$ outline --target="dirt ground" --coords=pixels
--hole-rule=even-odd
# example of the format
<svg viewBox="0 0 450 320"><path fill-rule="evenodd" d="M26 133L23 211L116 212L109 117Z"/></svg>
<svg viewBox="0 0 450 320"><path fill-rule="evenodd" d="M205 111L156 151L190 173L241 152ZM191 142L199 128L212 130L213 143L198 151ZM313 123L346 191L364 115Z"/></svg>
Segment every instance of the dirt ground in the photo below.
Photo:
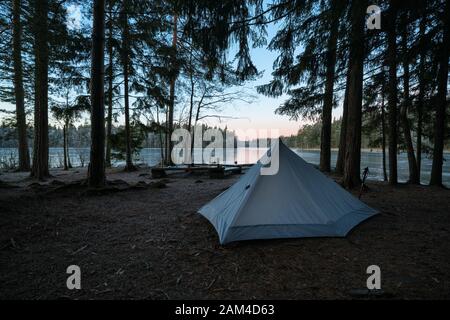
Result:
<svg viewBox="0 0 450 320"><path fill-rule="evenodd" d="M86 177L85 169L73 169L69 172L52 171L53 178L45 183L37 183L26 179L27 174L11 173L1 174L0 197L0 299L267 299L326 299L375 298L361 293L356 289L366 288L366 267L375 264L381 268L382 295L376 298L399 299L450 299L450 191L431 187L402 185L395 188L379 182L369 182L370 191L361 199L373 207L382 212L358 226L345 238L323 238L247 241L220 246L215 230L207 220L196 213L197 209L235 182L239 175L220 180L212 180L205 176L174 175L162 180L151 179L148 168L133 173L109 172L108 179L113 182L112 187L102 192L86 192L84 187L72 182ZM80 266L82 290L68 290L66 286L66 268L73 264Z"/></svg>

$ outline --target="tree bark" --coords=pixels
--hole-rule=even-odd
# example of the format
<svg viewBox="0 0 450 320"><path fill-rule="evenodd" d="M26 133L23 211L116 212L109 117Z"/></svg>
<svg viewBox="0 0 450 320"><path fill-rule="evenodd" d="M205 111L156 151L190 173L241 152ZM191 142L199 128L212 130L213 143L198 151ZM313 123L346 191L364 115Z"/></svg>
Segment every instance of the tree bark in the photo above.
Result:
<svg viewBox="0 0 450 320"><path fill-rule="evenodd" d="M13 52L14 74L14 87L16 107L17 134L18 140L18 152L19 162L18 171L30 171L30 158L27 137L27 130L24 97L23 79L22 56L22 46L21 37L22 33L21 14L21 0L13 0Z"/></svg>
<svg viewBox="0 0 450 320"><path fill-rule="evenodd" d="M409 171L409 182L415 184L419 184L420 182L414 150L411 134L411 130L410 125L408 118L408 109L410 102L410 95L409 93L410 89L409 85L410 77L409 66L408 47L407 20L407 16L404 14L402 23L403 27L402 38L403 62L403 69L404 73L403 78L403 83L404 95L403 104L401 109L400 116L403 128L403 132L405 141L407 154Z"/></svg>
<svg viewBox="0 0 450 320"><path fill-rule="evenodd" d="M124 78L124 96L125 118L126 150L126 164L125 171L131 171L135 170L132 160L132 147L130 122L129 101L129 67L130 63L129 58L129 30L127 10L128 9L127 0L125 0L123 5L123 9L121 13L121 18L123 30L122 35L122 58Z"/></svg>
<svg viewBox="0 0 450 320"><path fill-rule="evenodd" d="M63 152L64 170L68 170L67 153L67 143L66 130L66 126L64 123L63 128Z"/></svg>
<svg viewBox="0 0 450 320"><path fill-rule="evenodd" d="M339 16L337 10L337 0L332 0L331 8L332 16L332 20L330 24L330 34L327 45L326 68L326 80L324 98L322 116L321 146L320 155L320 170L326 172L330 172L331 168L331 133L332 119L333 97L336 58L336 49L339 21Z"/></svg>
<svg viewBox="0 0 450 320"><path fill-rule="evenodd" d="M194 133L192 129L192 120L194 104L195 88L195 84L193 76L194 70L193 71L192 56L192 50L191 48L190 55L190 75L189 73L190 79L190 86L191 84L190 93L190 106L189 110L188 129L189 133L190 131L191 137L191 143L190 154L191 164L193 164L193 143Z"/></svg>
<svg viewBox="0 0 450 320"><path fill-rule="evenodd" d="M69 141L70 143L70 123L69 119L67 119L66 124L66 146L67 162L69 170L71 167L72 169L72 166L70 158Z"/></svg>
<svg viewBox="0 0 450 320"><path fill-rule="evenodd" d="M49 176L48 147L48 38L48 0L34 1L35 9L34 23L35 43L34 47L35 61L35 103L34 118L35 134L33 150L33 161L31 173L31 177L42 180Z"/></svg>
<svg viewBox="0 0 450 320"><path fill-rule="evenodd" d="M442 186L443 153L445 136L446 116L447 99L448 65L450 49L450 3L447 1L444 9L443 26L444 31L443 36L443 40L440 47L439 54L439 68L437 80L438 82L438 88L436 102L435 126L434 137L433 160L430 181L430 185Z"/></svg>
<svg viewBox="0 0 450 320"><path fill-rule="evenodd" d="M164 163L165 165L169 164L169 157L168 153L169 147L169 133L168 135L169 129L169 118L168 114L169 114L168 106L165 110L165 121L164 144Z"/></svg>
<svg viewBox="0 0 450 320"><path fill-rule="evenodd" d="M343 114L341 120L340 136L339 143L339 147L337 159L336 164L336 170L335 168L336 173L342 175L344 172L344 165L346 145L347 145L346 140L347 125L348 109L348 96L349 78L347 74L345 93L344 92L343 110Z"/></svg>
<svg viewBox="0 0 450 320"><path fill-rule="evenodd" d="M397 14L397 5L395 1L392 1L389 9L388 16L387 41L387 57L389 69L388 92L388 106L389 140L389 183L393 185L397 184L397 109L397 68L396 55L397 51L396 34L395 30Z"/></svg>
<svg viewBox="0 0 450 320"><path fill-rule="evenodd" d="M382 95L381 111L382 141L382 162L383 176L383 180L386 181L388 180L387 176L386 159L386 134L385 113L385 100L384 83L383 83L381 95Z"/></svg>
<svg viewBox="0 0 450 320"><path fill-rule="evenodd" d="M112 16L110 16L108 23L108 55L109 59L108 80L108 110L107 121L106 144L106 166L111 168L111 141L112 127L112 123L113 101L112 103L113 95L113 50L112 41L113 25ZM109 3L109 7L110 15L112 15L112 1L110 0Z"/></svg>
<svg viewBox="0 0 450 320"><path fill-rule="evenodd" d="M423 116L424 101L425 91L425 66L426 52L424 38L426 23L425 17L423 17L420 22L419 30L421 45L422 47L420 55L420 59L418 76L419 88L417 108L417 129L416 152L416 158L419 180L420 183L421 171L422 147L422 138Z"/></svg>
<svg viewBox="0 0 450 320"><path fill-rule="evenodd" d="M161 165L163 164L164 160L164 146L161 129L162 128L159 117L159 108L158 106L156 112L157 118L157 122L159 126L159 141L160 145L161 161Z"/></svg>
<svg viewBox="0 0 450 320"><path fill-rule="evenodd" d="M192 125L192 120L194 103L194 99L195 85L193 77L193 69L192 62L191 60L190 73L190 84L191 86L190 91L191 89L190 96L190 106L189 111L188 126L188 130L190 133Z"/></svg>
<svg viewBox="0 0 450 320"><path fill-rule="evenodd" d="M104 53L105 31L105 0L94 0L93 9L92 51L91 60L91 141L90 160L88 172L88 182L90 187L100 187L104 185L106 181L105 172L105 145L104 90Z"/></svg>
<svg viewBox="0 0 450 320"><path fill-rule="evenodd" d="M366 1L353 1L351 4L351 19L352 23L351 36L351 43L348 74L349 72L348 105L348 111L346 137L346 145L343 182L345 187L350 188L358 186L361 182L360 177L361 141L361 126L362 104L363 74L363 64L365 55L364 34L365 21Z"/></svg>
<svg viewBox="0 0 450 320"><path fill-rule="evenodd" d="M175 74L170 81L169 96L168 124L168 138L167 160L169 165L173 164L172 163L171 158L171 154L173 147L173 143L171 137L173 131L174 123L173 124L174 119L175 93L175 88L176 78ZM177 38L177 22L178 18L177 15L174 15L173 20L173 32L172 45L174 52L174 56L171 63L175 63L176 58Z"/></svg>

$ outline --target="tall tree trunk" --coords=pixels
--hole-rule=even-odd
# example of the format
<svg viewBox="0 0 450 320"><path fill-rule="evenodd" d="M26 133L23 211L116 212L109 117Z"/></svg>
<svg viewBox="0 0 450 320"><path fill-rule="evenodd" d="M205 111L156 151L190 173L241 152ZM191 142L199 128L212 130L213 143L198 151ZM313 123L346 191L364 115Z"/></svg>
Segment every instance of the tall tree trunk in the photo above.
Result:
<svg viewBox="0 0 450 320"><path fill-rule="evenodd" d="M91 141L90 160L88 172L88 182L91 187L99 187L104 185L106 180L105 173L105 144L104 89L104 53L105 31L105 0L94 0L93 9L92 53L91 58Z"/></svg>
<svg viewBox="0 0 450 320"><path fill-rule="evenodd" d="M35 55L35 106L34 117L35 133L32 170L31 171L31 176L37 179L42 180L49 176L48 147L49 147L48 140L48 39L48 0L34 1L35 9L34 25L35 41L34 49Z"/></svg>
<svg viewBox="0 0 450 320"><path fill-rule="evenodd" d="M66 133L67 135L66 126L64 123L63 128L63 150L64 170L68 170L67 153L67 138Z"/></svg>
<svg viewBox="0 0 450 320"><path fill-rule="evenodd" d="M188 126L188 130L190 133L192 125L192 120L194 104L194 99L195 85L193 77L193 71L192 60L191 60L190 71L190 86L191 84L190 93L190 106L189 111ZM192 59L192 51L191 53L191 59Z"/></svg>
<svg viewBox="0 0 450 320"><path fill-rule="evenodd" d="M341 119L341 123L339 143L339 147L336 164L336 168L335 170L337 174L343 175L344 171L345 152L347 143L346 142L347 123L348 111L348 98L349 78L347 73L346 86L344 95L343 108L343 114Z"/></svg>
<svg viewBox="0 0 450 320"><path fill-rule="evenodd" d="M403 27L402 34L403 65L404 74L403 77L403 83L404 95L403 104L401 109L400 116L403 128L403 132L405 141L408 160L409 174L409 182L415 184L419 184L420 182L414 150L411 134L410 124L408 118L408 108L410 103L409 84L410 78L409 67L408 44L407 24L407 20L408 16L404 13L402 23Z"/></svg>
<svg viewBox="0 0 450 320"><path fill-rule="evenodd" d="M164 164L167 165L169 164L169 157L168 153L169 147L169 133L168 135L169 129L169 123L168 119L170 118L168 116L169 112L167 107L165 110L165 121L164 144L164 151L165 149L164 156Z"/></svg>
<svg viewBox="0 0 450 320"><path fill-rule="evenodd" d="M70 158L69 141L70 143L70 122L68 119L66 122L66 150L67 158L68 168L72 168L72 166Z"/></svg>
<svg viewBox="0 0 450 320"><path fill-rule="evenodd" d="M169 96L168 122L168 143L167 155L168 164L172 164L171 158L171 154L173 147L173 143L171 137L173 131L174 123L173 124L174 119L175 91L176 75L174 75L170 81ZM178 18L177 15L174 15L173 20L173 32L172 45L174 52L174 56L171 63L175 63L176 58L177 38L177 22Z"/></svg>
<svg viewBox="0 0 450 320"><path fill-rule="evenodd" d="M360 170L361 148L361 128L363 77L363 64L365 55L364 40L365 14L367 1L364 0L360 1L352 1L351 6L351 19L352 23L351 38L351 44L349 62L349 68L348 111L346 137L347 147L346 145L343 184L348 188L352 188L360 184Z"/></svg>
<svg viewBox="0 0 450 320"><path fill-rule="evenodd" d="M161 165L162 165L165 159L164 156L164 146L163 142L161 126L159 116L159 108L158 106L156 112L157 118L157 122L159 126L159 141L160 145L161 161Z"/></svg>
<svg viewBox="0 0 450 320"><path fill-rule="evenodd" d="M333 97L336 58L336 49L339 21L339 17L337 9L337 2L341 0L332 0L331 8L332 16L332 20L330 24L330 36L327 45L326 68L326 80L324 98L322 116L321 146L320 155L320 170L326 172L330 172L331 168L331 133L332 119Z"/></svg>
<svg viewBox="0 0 450 320"><path fill-rule="evenodd" d="M123 30L122 37L122 57L124 80L124 95L125 117L126 151L126 164L125 171L131 171L135 170L132 160L131 132L130 123L129 100L129 67L130 63L129 58L129 30L127 10L128 8L128 4L127 0L125 0L123 5L123 9L121 13L121 18Z"/></svg>
<svg viewBox="0 0 450 320"><path fill-rule="evenodd" d="M443 149L444 149L446 119L447 95L448 71L448 65L450 49L450 2L446 1L443 17L443 29L444 27L443 40L439 52L439 69L437 79L438 83L438 87L436 103L435 126L434 136L433 159L430 181L430 185L442 186Z"/></svg>
<svg viewBox="0 0 450 320"><path fill-rule="evenodd" d="M389 183L394 185L397 184L397 109L397 66L396 57L397 51L396 34L397 6L396 1L392 1L389 10L388 16L387 41L387 57L389 69L388 90L388 96L389 140Z"/></svg>
<svg viewBox="0 0 450 320"><path fill-rule="evenodd" d="M194 83L195 82L191 81L191 99L190 106L189 117L188 130L191 135L191 141L190 156L191 164L195 163L194 162L193 155L194 150L193 149L194 130L192 130L192 120L194 103L193 99L194 93Z"/></svg>
<svg viewBox="0 0 450 320"><path fill-rule="evenodd" d="M385 114L385 105L384 79L383 82L382 91L381 93L382 97L381 110L382 140L382 162L383 176L383 180L386 181L388 180L387 176L386 159L386 135Z"/></svg>
<svg viewBox="0 0 450 320"><path fill-rule="evenodd" d="M108 22L108 55L109 59L108 80L108 110L107 121L106 144L106 166L111 168L111 142L112 127L113 97L113 49L112 42L113 34L112 36L113 30L113 23L112 16L110 16ZM110 15L112 14L112 0L109 0L109 7Z"/></svg>
<svg viewBox="0 0 450 320"><path fill-rule="evenodd" d="M189 110L188 129L189 133L190 131L191 137L191 143L190 154L191 164L193 164L193 145L194 133L192 129L192 120L194 104L195 84L194 80L193 75L192 54L192 50L191 49L190 56L190 82L191 86L190 91L191 89L190 96L190 106Z"/></svg>
<svg viewBox="0 0 450 320"><path fill-rule="evenodd" d="M419 88L417 108L417 129L416 152L416 157L419 180L420 183L421 171L422 147L422 137L423 115L424 102L425 90L425 66L426 52L424 38L425 31L426 25L426 17L424 16L420 22L419 31L419 35L422 47L420 55L419 71L418 76Z"/></svg>
<svg viewBox="0 0 450 320"><path fill-rule="evenodd" d="M194 125L193 136L191 140L191 148L193 155L195 154L195 149L194 151L195 145L195 138L196 136L195 131L199 129L197 127L200 117L200 113L203 102L204 99L207 93L207 88L205 87L201 97L197 104L197 108L196 113ZM201 125L200 128L201 132L200 133L201 135L199 136L203 136L203 125ZM194 156L192 157L192 161L194 164ZM203 163L203 156L202 158L201 157Z"/></svg>
<svg viewBox="0 0 450 320"><path fill-rule="evenodd" d="M21 0L13 0L13 52L14 74L14 87L16 107L17 134L18 140L18 150L19 162L18 171L30 171L30 158L28 146L27 135L26 115L25 110L23 80L22 57L22 47L21 36L22 32L21 15Z"/></svg>

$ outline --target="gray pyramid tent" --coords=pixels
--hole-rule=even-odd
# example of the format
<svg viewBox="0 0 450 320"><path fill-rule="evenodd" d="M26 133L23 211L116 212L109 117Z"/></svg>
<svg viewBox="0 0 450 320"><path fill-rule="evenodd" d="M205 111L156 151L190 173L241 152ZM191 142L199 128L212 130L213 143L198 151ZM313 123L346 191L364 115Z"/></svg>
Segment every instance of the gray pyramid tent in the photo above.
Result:
<svg viewBox="0 0 450 320"><path fill-rule="evenodd" d="M252 166L237 182L214 199L199 209L199 213L208 219L216 229L221 244L242 240L280 238L311 237L344 237L351 229L364 220L378 213L349 193L331 179L327 177L292 151L280 141L272 146L272 155L276 147L279 153L279 169L276 175L260 175L261 161Z"/></svg>

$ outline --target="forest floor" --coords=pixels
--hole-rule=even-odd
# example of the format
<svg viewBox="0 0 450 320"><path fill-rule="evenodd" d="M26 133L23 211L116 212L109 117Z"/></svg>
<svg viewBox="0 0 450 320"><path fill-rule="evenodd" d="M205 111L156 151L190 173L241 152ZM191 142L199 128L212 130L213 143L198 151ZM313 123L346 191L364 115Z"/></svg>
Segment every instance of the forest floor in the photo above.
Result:
<svg viewBox="0 0 450 320"><path fill-rule="evenodd" d="M239 175L220 180L212 180L205 176L172 175L164 179L152 179L148 168L141 168L138 172L124 173L116 169L108 172L108 179L113 186L101 192L87 192L85 187L76 182L86 177L86 169L52 170L53 178L42 184L27 179L27 174L2 172L0 188L0 299L254 299L339 299L362 298L413 299L450 298L450 191L426 186L401 185L393 187L381 182L368 182L370 189L361 199L369 205L380 210L380 214L359 225L345 238L317 238L246 241L220 246L215 230L210 223L195 211L235 182ZM366 287L367 274L366 270L369 265L378 265L381 269L382 294L378 296L366 295L362 289ZM66 268L73 263L81 268L81 290L68 290L66 286Z"/></svg>

